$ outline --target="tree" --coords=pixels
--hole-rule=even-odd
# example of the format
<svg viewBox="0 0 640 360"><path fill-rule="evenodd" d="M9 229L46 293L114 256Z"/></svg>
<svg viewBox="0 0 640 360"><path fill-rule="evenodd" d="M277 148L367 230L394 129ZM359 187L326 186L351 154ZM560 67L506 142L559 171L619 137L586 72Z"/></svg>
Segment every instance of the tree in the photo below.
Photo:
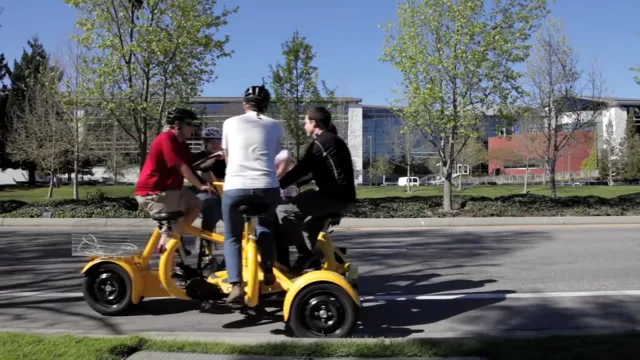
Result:
<svg viewBox="0 0 640 360"><path fill-rule="evenodd" d="M56 69L52 67L49 55L37 36L33 36L27 43L30 51L23 49L23 53L19 61L14 60L13 68L9 74L11 84L9 92L9 98L7 102L7 116L5 126L5 144L13 135L13 130L22 126L23 117L25 110L23 107L26 103L27 94L32 90L31 87L41 83L39 76L44 73L55 73ZM35 185L35 179L37 164L31 161L27 160L16 163L7 158L8 161L3 161L2 168L20 168L28 170L28 181L30 185Z"/></svg>
<svg viewBox="0 0 640 360"><path fill-rule="evenodd" d="M635 180L640 178L640 136L638 133L635 122L635 121L631 115L627 119L625 133L619 144L619 149L621 157L620 162L620 171L622 180Z"/></svg>
<svg viewBox="0 0 640 360"><path fill-rule="evenodd" d="M594 141L593 148L590 150L589 155L587 158L585 158L581 164L581 170L588 171L594 170L598 170L598 154L597 143L598 142Z"/></svg>
<svg viewBox="0 0 640 360"><path fill-rule="evenodd" d="M373 182L382 177L390 173L392 170L391 162L387 156L382 156L375 159L372 166L370 167L370 171L369 175Z"/></svg>
<svg viewBox="0 0 640 360"><path fill-rule="evenodd" d="M73 199L80 199L78 182L84 165L93 164L98 155L93 152L90 146L93 134L87 130L88 126L86 112L86 108L89 104L83 94L87 93L88 74L82 72L82 60L85 56L83 49L79 47L77 42L72 42L68 47L65 58L58 62L65 65L65 77L63 81L64 90L63 95L65 114L72 124L73 135L72 139L73 147L71 166L73 174Z"/></svg>
<svg viewBox="0 0 640 360"><path fill-rule="evenodd" d="M230 36L218 38L217 31L227 24L227 19L230 14L237 12L237 8L225 9L216 14L217 0L64 0L81 13L77 24L83 35L73 37L87 52L81 59L82 75L92 80L88 87L87 95L95 99L97 106L108 112L135 143L138 149L140 166L144 165L150 139L161 133L167 108L188 102L188 98L197 95L202 85L215 80L214 71L217 60L232 55L226 49Z"/></svg>
<svg viewBox="0 0 640 360"><path fill-rule="evenodd" d="M6 61L4 54L0 54L0 168L6 163L6 143L8 126L7 121L7 108L9 97L9 88L5 81L5 79L11 75L11 71Z"/></svg>
<svg viewBox="0 0 640 360"><path fill-rule="evenodd" d="M606 121L603 143L603 148L601 154L601 167L600 169L603 175L607 174L608 183L612 187L614 175L620 170L621 161L620 150L615 137L613 121Z"/></svg>
<svg viewBox="0 0 640 360"><path fill-rule="evenodd" d="M604 82L600 70L594 65L586 72L578 66L578 58L563 32L561 24L552 19L537 33L533 56L527 60L525 76L529 86L528 93L524 98L530 112L526 115L543 139L544 156L549 173L552 197L556 198L556 163L566 147L587 140L576 136L578 132L590 130L601 116L606 105L602 99Z"/></svg>
<svg viewBox="0 0 640 360"><path fill-rule="evenodd" d="M488 161L488 152L482 139L478 138L470 138L467 142L460 150L455 160L454 160L456 165L466 165L472 168L484 162ZM462 173L458 173L458 190L462 190Z"/></svg>
<svg viewBox="0 0 640 360"><path fill-rule="evenodd" d="M19 114L20 126L16 126L12 131L7 148L10 157L16 161L33 161L39 169L46 172L50 177L49 191L47 197L52 198L55 178L68 159L67 155L73 150L73 132L64 109L63 96L58 89L62 76L61 71L52 66L54 70L43 72L32 81L30 79L28 91L25 93L24 102L17 107L23 112Z"/></svg>
<svg viewBox="0 0 640 360"><path fill-rule="evenodd" d="M461 0L453 2L449 0L409 0L398 5L398 23L386 26L387 35L385 49L381 60L392 64L402 75L400 90L395 91L402 96L398 101L407 104L397 108L406 120L414 125L437 148L445 176L443 206L445 211L452 211L452 179L454 159L470 138L479 136L486 109L500 109L503 104L513 102L520 86L517 82L520 74L513 68L527 58L530 46L526 43L537 28L539 19L547 14L547 0L495 0L487 7L484 0Z"/></svg>
<svg viewBox="0 0 640 360"><path fill-rule="evenodd" d="M293 142L296 159L300 160L302 150L305 146L308 138L301 123L307 110L310 106L316 106L325 102L332 103L335 95L335 89L329 89L324 81L319 82L326 99L323 99L318 83L318 68L312 65L316 55L313 51L313 47L306 41L306 37L300 35L296 30L289 39L282 44L282 54L285 58L283 62L270 67L270 84L274 93L274 101L278 114L285 123L286 132Z"/></svg>
<svg viewBox="0 0 640 360"><path fill-rule="evenodd" d="M391 124L385 131L387 140L386 141L390 148L393 154L390 160L395 166L398 166L406 170L406 176L407 178L411 177L413 167L418 160L413 156L413 153L421 149L421 142L422 138L419 132L412 123L402 121L399 126ZM407 193L411 192L411 185L410 181L407 181Z"/></svg>

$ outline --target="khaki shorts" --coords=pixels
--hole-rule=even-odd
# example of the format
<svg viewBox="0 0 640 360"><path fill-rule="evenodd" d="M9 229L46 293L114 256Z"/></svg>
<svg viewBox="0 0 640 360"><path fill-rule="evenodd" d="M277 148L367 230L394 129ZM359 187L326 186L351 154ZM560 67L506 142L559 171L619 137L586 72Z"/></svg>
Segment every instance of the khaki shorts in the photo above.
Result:
<svg viewBox="0 0 640 360"><path fill-rule="evenodd" d="M190 190L185 188L180 190L170 190L157 194L145 196L135 196L141 210L146 211L150 214L165 212L182 211L186 213L193 209L201 207L201 200ZM184 218L180 218L174 226L174 232L182 235Z"/></svg>

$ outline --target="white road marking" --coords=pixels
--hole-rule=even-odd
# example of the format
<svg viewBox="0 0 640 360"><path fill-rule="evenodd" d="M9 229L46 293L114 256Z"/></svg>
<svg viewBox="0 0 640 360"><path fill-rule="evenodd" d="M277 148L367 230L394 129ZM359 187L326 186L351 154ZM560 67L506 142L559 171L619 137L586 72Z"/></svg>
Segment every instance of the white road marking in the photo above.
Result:
<svg viewBox="0 0 640 360"><path fill-rule="evenodd" d="M524 299L547 298L563 298L586 297L603 297L640 296L640 290L623 290L621 291L602 291L580 292L551 292L529 293L510 293L506 294L500 293L475 293L467 294L463 293L453 294L449 294L409 295L361 295L361 301L417 301L450 300L481 300L504 299ZM19 292L4 290L0 292L0 296L5 297L13 296L18 297L41 297L64 298L82 298L83 294L79 292L75 293L60 293L35 291ZM154 298L158 300L164 298Z"/></svg>

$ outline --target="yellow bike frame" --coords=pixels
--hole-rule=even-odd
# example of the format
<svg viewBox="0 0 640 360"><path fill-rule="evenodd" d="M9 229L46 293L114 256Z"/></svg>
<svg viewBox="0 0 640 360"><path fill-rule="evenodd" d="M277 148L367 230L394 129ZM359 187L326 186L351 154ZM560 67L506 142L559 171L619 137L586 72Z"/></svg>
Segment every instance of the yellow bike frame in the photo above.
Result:
<svg viewBox="0 0 640 360"><path fill-rule="evenodd" d="M344 289L359 307L360 301L357 293L343 276L337 272L340 268L336 262L334 252L344 257L340 250L334 247L326 234L321 232L318 243L328 257L323 270L311 272L292 280L284 273L285 269L276 262L273 271L277 281L273 286L260 285L265 276L260 268L260 257L256 241L256 228L257 218L251 217L245 224L242 245L243 251L242 264L245 283L245 303L252 308L259 304L260 293L286 292L283 309L283 316L286 321L289 317L290 308L295 297L301 290L312 283L323 282L333 283ZM171 234L164 251L160 258L159 266L157 271L151 269L150 260L159 243L162 236L162 229L156 227L141 255L126 257L90 257L90 261L83 269L81 273L85 274L93 269L96 264L111 263L116 264L123 268L130 276L132 287L131 302L136 305L144 298L165 297L170 296L182 299L191 299L186 295L186 290L177 286L171 277L174 267L173 261L176 251L180 251L181 239L175 234ZM193 235L214 243L222 244L225 240L223 235L201 229L192 225L184 225L184 231ZM215 272L215 277L210 277L207 281L217 286L224 292L230 292L231 285L224 282L226 275L226 271ZM222 183L214 182L218 191Z"/></svg>

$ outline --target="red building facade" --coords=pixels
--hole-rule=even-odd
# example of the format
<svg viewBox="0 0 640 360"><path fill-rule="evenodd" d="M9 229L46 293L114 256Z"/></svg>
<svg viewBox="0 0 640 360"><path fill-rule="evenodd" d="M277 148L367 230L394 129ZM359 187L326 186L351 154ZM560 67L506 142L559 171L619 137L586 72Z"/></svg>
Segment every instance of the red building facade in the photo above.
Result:
<svg viewBox="0 0 640 360"><path fill-rule="evenodd" d="M527 162L529 163L529 174L543 174L543 166L545 156L546 140L543 134L520 134L507 137L490 137L488 141L489 163L489 172L493 174L516 175L525 175ZM576 172L581 171L581 164L589 156L595 142L595 133L590 131L575 132L573 137L563 149L559 155L555 170L559 172ZM559 133L559 140L567 137L568 133Z"/></svg>

